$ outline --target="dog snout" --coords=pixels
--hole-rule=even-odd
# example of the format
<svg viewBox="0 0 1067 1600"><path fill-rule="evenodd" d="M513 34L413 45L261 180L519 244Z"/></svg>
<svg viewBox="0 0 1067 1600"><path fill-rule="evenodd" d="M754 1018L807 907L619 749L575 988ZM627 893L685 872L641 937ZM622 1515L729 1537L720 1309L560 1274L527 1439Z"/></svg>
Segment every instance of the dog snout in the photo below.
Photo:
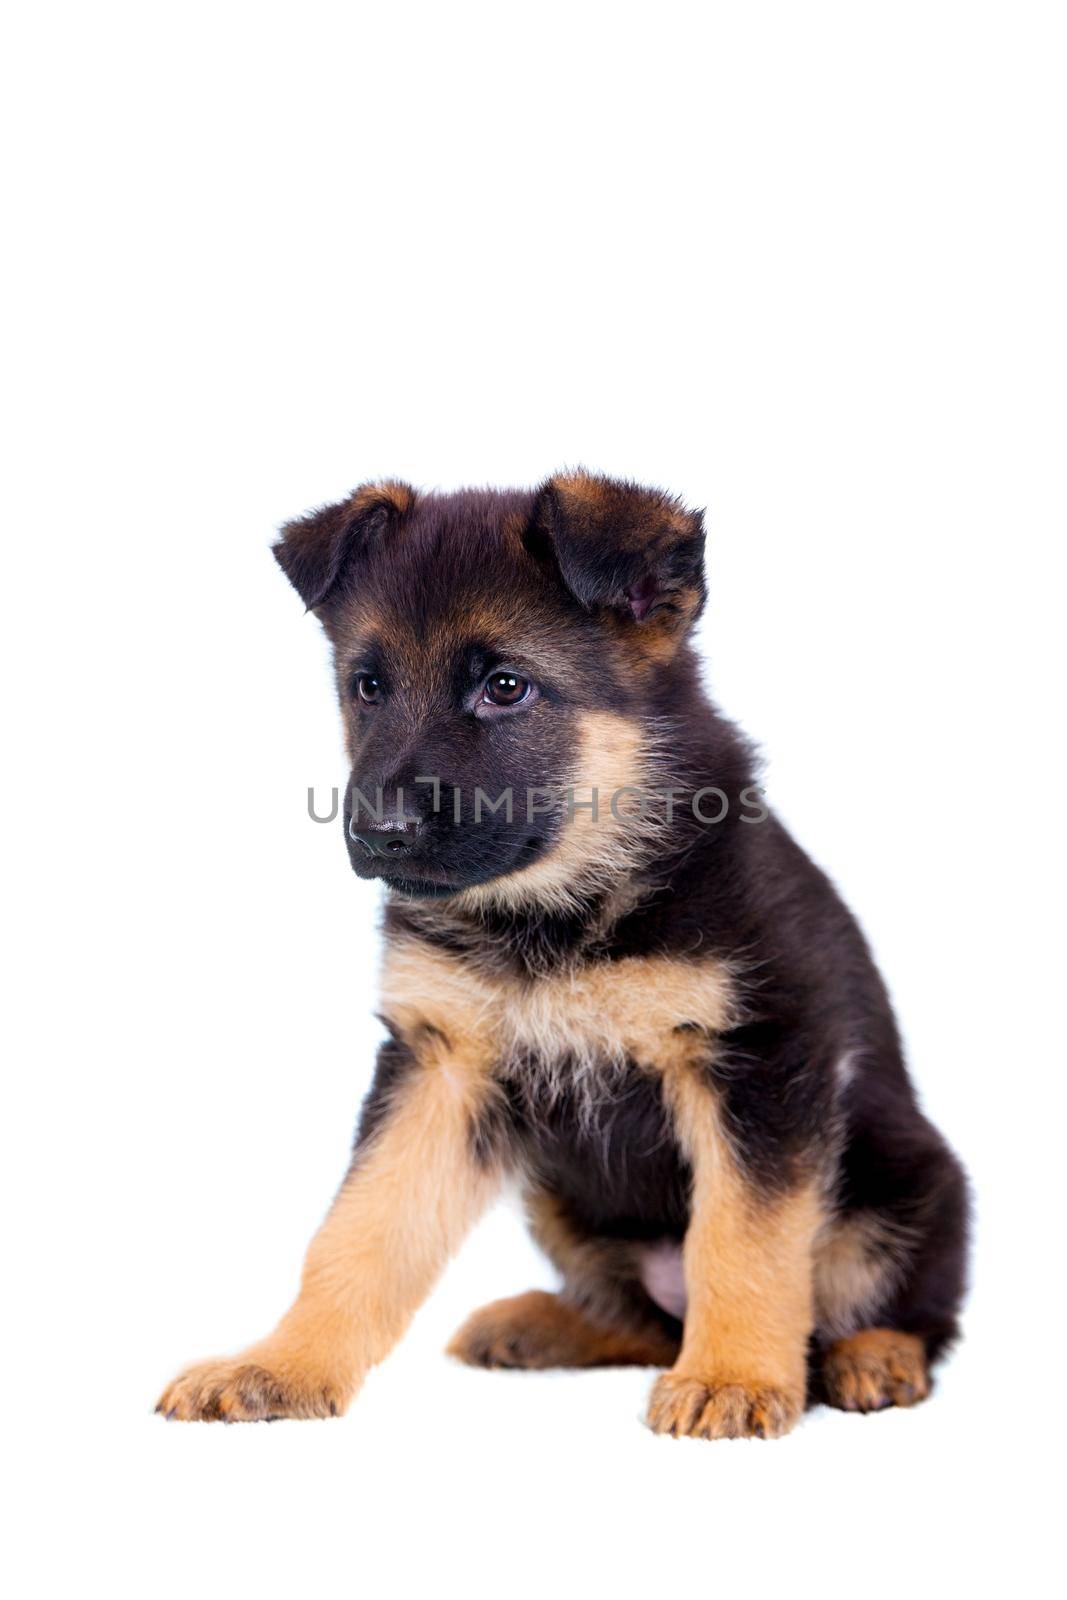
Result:
<svg viewBox="0 0 1067 1600"><path fill-rule="evenodd" d="M383 816L381 820L370 818L357 819L354 814L349 824L349 835L369 856L386 858L403 856L412 852L420 841L424 826L422 820L408 816Z"/></svg>

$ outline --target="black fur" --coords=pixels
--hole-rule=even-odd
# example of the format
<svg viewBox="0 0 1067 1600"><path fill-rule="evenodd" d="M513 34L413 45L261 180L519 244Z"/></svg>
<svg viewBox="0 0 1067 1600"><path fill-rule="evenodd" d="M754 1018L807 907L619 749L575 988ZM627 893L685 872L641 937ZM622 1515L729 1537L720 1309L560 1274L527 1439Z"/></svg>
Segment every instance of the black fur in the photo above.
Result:
<svg viewBox="0 0 1067 1600"><path fill-rule="evenodd" d="M390 1036L379 1048L373 1082L361 1108L354 1149L355 1156L373 1137L386 1118L397 1092L416 1065L416 1056L411 1044L401 1038L396 1030L383 1018Z"/></svg>

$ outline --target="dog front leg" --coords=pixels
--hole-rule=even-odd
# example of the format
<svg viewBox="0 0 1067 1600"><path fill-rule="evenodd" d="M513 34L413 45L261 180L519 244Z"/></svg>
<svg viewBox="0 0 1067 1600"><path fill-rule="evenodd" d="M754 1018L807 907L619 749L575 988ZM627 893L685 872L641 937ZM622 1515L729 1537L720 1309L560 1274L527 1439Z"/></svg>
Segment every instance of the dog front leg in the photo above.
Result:
<svg viewBox="0 0 1067 1600"><path fill-rule="evenodd" d="M395 1040L383 1047L351 1170L306 1255L299 1297L271 1335L236 1357L206 1362L183 1372L165 1391L156 1409L179 1420L259 1420L283 1417L324 1417L342 1413L369 1371L395 1345L449 1257L501 1187L502 1165L476 1136L493 1102L494 1086L482 1058L453 1046L428 1028L413 1046Z"/></svg>
<svg viewBox="0 0 1067 1600"><path fill-rule="evenodd" d="M648 1422L655 1432L706 1438L775 1437L790 1430L805 1403L807 1345L813 1324L813 1242L822 1217L819 1184L802 1180L786 1193L761 1193L747 1175L721 1130L714 1094L691 1073L684 1073L673 1094L677 1127L693 1171L691 1215L683 1252L687 1299L682 1347L674 1367L656 1382L649 1402Z"/></svg>

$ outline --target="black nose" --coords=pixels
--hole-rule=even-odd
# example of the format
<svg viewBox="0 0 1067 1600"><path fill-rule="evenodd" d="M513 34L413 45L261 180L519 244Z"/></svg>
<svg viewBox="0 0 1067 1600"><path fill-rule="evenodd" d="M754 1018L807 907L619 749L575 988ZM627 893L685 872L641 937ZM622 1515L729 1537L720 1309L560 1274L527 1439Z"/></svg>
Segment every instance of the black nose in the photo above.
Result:
<svg viewBox="0 0 1067 1600"><path fill-rule="evenodd" d="M370 855L385 857L404 855L413 849L421 829L421 822L415 818L384 818L379 822L370 820L362 821L357 825L354 817L349 823L349 836Z"/></svg>

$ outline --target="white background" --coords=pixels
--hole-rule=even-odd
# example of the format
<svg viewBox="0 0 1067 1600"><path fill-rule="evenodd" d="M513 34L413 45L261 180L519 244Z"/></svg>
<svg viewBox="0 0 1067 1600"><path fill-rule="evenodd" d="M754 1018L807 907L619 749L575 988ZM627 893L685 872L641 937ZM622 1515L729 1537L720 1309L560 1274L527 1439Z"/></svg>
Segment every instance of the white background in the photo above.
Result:
<svg viewBox="0 0 1067 1600"><path fill-rule="evenodd" d="M616 4L36 5L11 17L1 87L7 179L4 576L7 1056L4 1445L11 1451L12 1593L30 1595L780 1593L1051 1592L1051 1484L1062 1436L1059 1192L1063 1107L1058 648L1062 625L1064 306L1062 8L1029 4ZM267 552L275 524L376 474L432 485L529 483L576 462L665 485L708 507L711 601L703 631L713 692L766 748L771 799L863 918L894 993L925 1105L968 1160L978 1195L978 1245L966 1340L927 1407L868 1418L815 1411L786 1442L711 1445L653 1438L640 1424L648 1374L488 1375L452 1367L440 1347L476 1303L552 1279L505 1207L473 1237L404 1343L342 1422L246 1428L168 1426L151 1414L157 1391L181 1364L260 1336L290 1299L304 1247L338 1183L373 1056L376 894L348 871L340 829L310 823L304 799L346 776L323 644Z"/></svg>

